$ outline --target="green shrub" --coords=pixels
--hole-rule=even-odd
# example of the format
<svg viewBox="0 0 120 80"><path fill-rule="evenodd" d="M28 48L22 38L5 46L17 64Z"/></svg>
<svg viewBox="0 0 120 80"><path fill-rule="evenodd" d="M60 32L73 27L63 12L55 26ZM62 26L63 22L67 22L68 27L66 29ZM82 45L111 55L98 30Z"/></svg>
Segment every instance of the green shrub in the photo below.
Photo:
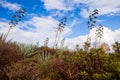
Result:
<svg viewBox="0 0 120 80"><path fill-rule="evenodd" d="M93 76L92 76L94 80L111 80L112 74L110 73L105 72L107 73L96 74L98 73L93 74Z"/></svg>

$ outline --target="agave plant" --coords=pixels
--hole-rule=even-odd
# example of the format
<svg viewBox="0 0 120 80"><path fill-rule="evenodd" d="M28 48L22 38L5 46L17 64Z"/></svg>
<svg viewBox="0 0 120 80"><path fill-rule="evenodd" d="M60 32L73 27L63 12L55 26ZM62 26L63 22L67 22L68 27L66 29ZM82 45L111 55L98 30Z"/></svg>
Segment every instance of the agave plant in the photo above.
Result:
<svg viewBox="0 0 120 80"><path fill-rule="evenodd" d="M54 49L42 46L42 47L39 48L37 54L34 55L34 58L38 60L37 61L41 62L45 62L49 61L52 57L54 55L55 51Z"/></svg>
<svg viewBox="0 0 120 80"><path fill-rule="evenodd" d="M31 45L19 44L19 49L21 52L22 53L26 56L31 56L37 53L38 43L37 45L29 44Z"/></svg>
<svg viewBox="0 0 120 80"><path fill-rule="evenodd" d="M45 62L43 61L46 61L50 59L50 52L46 50L44 51L42 51L39 55L38 53L39 61Z"/></svg>

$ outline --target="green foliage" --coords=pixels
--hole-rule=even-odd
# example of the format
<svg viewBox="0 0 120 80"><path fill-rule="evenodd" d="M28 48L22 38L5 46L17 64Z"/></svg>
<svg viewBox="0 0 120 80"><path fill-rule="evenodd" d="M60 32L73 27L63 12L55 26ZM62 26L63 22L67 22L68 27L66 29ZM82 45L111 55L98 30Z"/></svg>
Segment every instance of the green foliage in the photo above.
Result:
<svg viewBox="0 0 120 80"><path fill-rule="evenodd" d="M35 45L30 44L32 45L19 44L18 44L20 52L24 54L23 55L27 56L31 56L37 53L37 49L38 47L39 46Z"/></svg>
<svg viewBox="0 0 120 80"><path fill-rule="evenodd" d="M15 42L11 42L11 40L7 41L5 41L12 27L16 26L21 19L24 15L25 11L25 9L19 9L12 18L11 22L10 23L10 27L8 31L5 35L0 35L0 80L120 80L120 43L118 42L114 42L116 43L112 45L113 47L114 52L110 54L107 54L104 49L98 48L90 48L91 38L90 34L91 30L95 25L97 16L98 15L98 11L97 9L93 11L91 15L89 16L88 27L89 31L86 42L84 44L84 50L80 48L78 44L76 46L76 50L63 49L65 38L61 41L61 49L58 49L58 44L61 32L64 30L66 23L66 18L63 18L58 25L54 47L56 49L50 48L48 47L49 39L47 37L44 43L44 46L38 48L38 44L34 45L32 44L28 45L22 44ZM97 37L101 39L103 31L102 32L103 26L99 25L100 26L97 30L96 38Z"/></svg>
<svg viewBox="0 0 120 80"><path fill-rule="evenodd" d="M84 51L82 48L81 50L78 46L77 50L71 50L55 49L49 48L44 46L39 48L37 45L28 45L20 44L16 42L10 42L12 41L6 42L0 38L0 40L2 43L0 46L0 80L119 80L120 78L120 55L117 50L117 53L115 50L115 53L107 54L100 48L99 49L93 48L89 49L89 51ZM120 48L117 46L118 48L116 49Z"/></svg>
<svg viewBox="0 0 120 80"><path fill-rule="evenodd" d="M78 74L80 74L80 79L82 80L86 80L88 75L89 74L85 71L82 71Z"/></svg>
<svg viewBox="0 0 120 80"><path fill-rule="evenodd" d="M90 43L89 42L85 42L84 45L84 51L87 51L88 52L90 47Z"/></svg>
<svg viewBox="0 0 120 80"><path fill-rule="evenodd" d="M97 74L98 73L93 74L92 78L93 76L93 80L111 80L112 75L113 74L109 73L105 72L107 73Z"/></svg>
<svg viewBox="0 0 120 80"><path fill-rule="evenodd" d="M120 54L120 43L118 42L114 42L116 43L112 45L113 47L113 49L115 52Z"/></svg>
<svg viewBox="0 0 120 80"><path fill-rule="evenodd" d="M106 70L112 74L111 77L112 75L112 79L117 80L119 80L120 78L120 61L119 61L117 59L110 61L106 66Z"/></svg>
<svg viewBox="0 0 120 80"><path fill-rule="evenodd" d="M51 59L55 52L55 50L47 47L42 46L42 47L38 49L36 54L32 56L34 57L40 62L45 62Z"/></svg>

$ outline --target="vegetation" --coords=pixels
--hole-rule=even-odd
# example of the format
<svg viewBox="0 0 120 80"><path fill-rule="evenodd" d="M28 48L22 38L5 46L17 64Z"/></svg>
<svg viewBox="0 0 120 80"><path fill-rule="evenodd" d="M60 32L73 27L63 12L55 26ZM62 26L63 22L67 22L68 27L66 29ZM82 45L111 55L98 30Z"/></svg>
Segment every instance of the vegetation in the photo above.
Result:
<svg viewBox="0 0 120 80"><path fill-rule="evenodd" d="M74 51L66 50L61 51L61 49L54 49L46 47L37 47L29 45L26 47L24 47L17 43L9 42L11 41L5 42L5 41L1 39L0 42L2 42L0 46L0 80L119 80L120 78L120 58L119 60L120 54L119 49L120 47L118 47L120 43L116 42L113 44L114 52L109 54L109 55L104 52L101 48L91 48L89 52L87 52L82 49L78 47L77 46L77 50Z"/></svg>
<svg viewBox="0 0 120 80"><path fill-rule="evenodd" d="M66 19L65 17L64 21L59 24L58 29L56 36L56 40L55 43L54 48L49 48L48 46L49 38L46 38L45 43L44 41L44 46L40 47L38 45L29 45L21 44L16 42L6 41L3 34L0 37L0 80L120 80L120 43L118 42L114 42L116 43L112 45L113 47L114 52L109 53L102 48L103 47L94 48L90 48L90 42L88 41L86 41L84 46L84 50L78 46L80 45L78 43L76 46L76 50L72 50L64 49L63 46L65 41L65 37L61 42L61 49L57 48L59 37L61 32L61 30L62 32L65 25ZM96 18L97 11L96 9L90 17L89 28L91 30L95 22L92 18ZM101 39L102 35L102 29L98 30L98 34L97 37ZM100 34L99 32L100 30Z"/></svg>

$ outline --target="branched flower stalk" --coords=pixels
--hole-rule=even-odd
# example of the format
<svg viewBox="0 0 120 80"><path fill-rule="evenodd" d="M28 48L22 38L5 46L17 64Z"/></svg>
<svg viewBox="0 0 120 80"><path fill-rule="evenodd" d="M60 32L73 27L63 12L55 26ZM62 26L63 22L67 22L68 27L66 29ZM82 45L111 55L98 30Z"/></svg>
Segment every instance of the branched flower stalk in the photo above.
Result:
<svg viewBox="0 0 120 80"><path fill-rule="evenodd" d="M68 18L64 17L63 20L62 18L57 28L57 31L55 40L54 44L54 48L57 48L58 47L58 43L60 36L61 32L64 30L66 23L66 19Z"/></svg>
<svg viewBox="0 0 120 80"><path fill-rule="evenodd" d="M6 41L6 37L7 38L9 33L11 29L17 25L20 20L21 22L21 18L24 16L25 12L25 9L23 8L19 9L21 10L16 11L14 15L13 15L11 20L9 24L10 26L8 30L5 34L4 37Z"/></svg>
<svg viewBox="0 0 120 80"><path fill-rule="evenodd" d="M95 19L96 19L98 14L98 10L96 8L89 17L88 25L89 33L88 31L88 36L86 42L90 42L91 38L90 40L90 33L93 28L94 27L96 22Z"/></svg>
<svg viewBox="0 0 120 80"><path fill-rule="evenodd" d="M85 50L88 51L89 46L90 48L91 36L90 35L91 31L95 25L97 16L98 14L98 10L96 8L95 11L94 9L92 13L89 17L88 26L88 33L86 41L84 45Z"/></svg>
<svg viewBox="0 0 120 80"><path fill-rule="evenodd" d="M100 46L100 42L103 35L103 29L104 31L103 25L99 25L96 30L96 31L95 35L96 34L95 38L95 42L94 46L96 49L97 45Z"/></svg>

